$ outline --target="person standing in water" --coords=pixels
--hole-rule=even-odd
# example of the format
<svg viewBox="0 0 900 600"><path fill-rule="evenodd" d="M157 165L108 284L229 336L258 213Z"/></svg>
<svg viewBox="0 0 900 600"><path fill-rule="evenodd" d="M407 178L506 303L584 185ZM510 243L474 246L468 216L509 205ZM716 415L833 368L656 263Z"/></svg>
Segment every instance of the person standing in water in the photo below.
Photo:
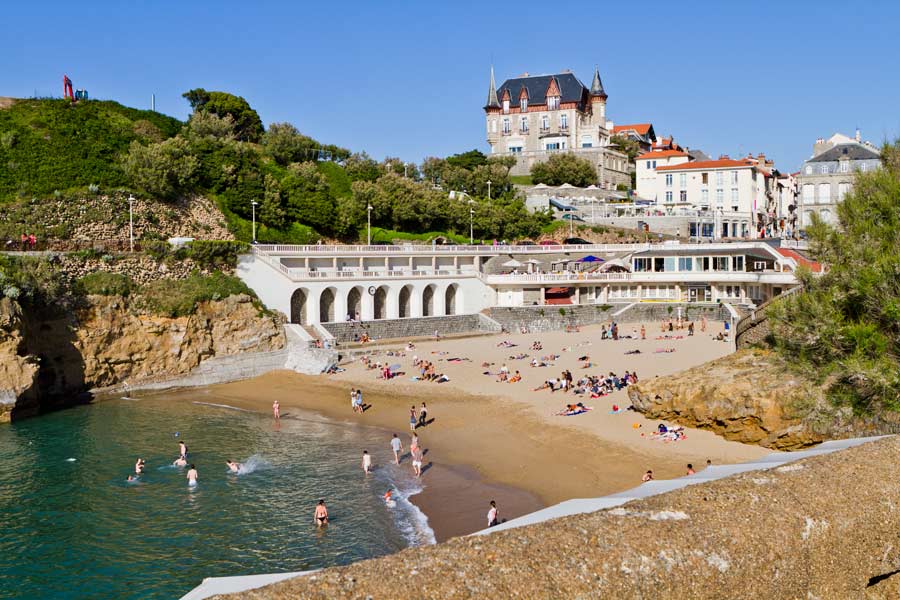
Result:
<svg viewBox="0 0 900 600"><path fill-rule="evenodd" d="M365 449L362 457L362 466L364 473L368 474L371 470L372 462L371 457Z"/></svg>
<svg viewBox="0 0 900 600"><path fill-rule="evenodd" d="M280 405L278 400L276 399L273 403L272 407L273 411L273 415L275 420L280 420Z"/></svg>
<svg viewBox="0 0 900 600"><path fill-rule="evenodd" d="M194 464L191 464L188 472L186 477L190 486L193 486L197 484L198 476L198 472Z"/></svg>
<svg viewBox="0 0 900 600"><path fill-rule="evenodd" d="M419 439L418 437L414 432L411 436L410 448L410 452L413 453L417 451L419 446Z"/></svg>
<svg viewBox="0 0 900 600"><path fill-rule="evenodd" d="M499 511L494 500L490 500L490 508L487 515L488 527L496 526L499 522Z"/></svg>
<svg viewBox="0 0 900 600"><path fill-rule="evenodd" d="M417 418L416 409L415 405L412 405L410 411L410 425L411 431L415 431L417 424Z"/></svg>
<svg viewBox="0 0 900 600"><path fill-rule="evenodd" d="M320 499L315 509L314 521L318 527L322 527L328 524L328 512L325 503L324 499Z"/></svg>
<svg viewBox="0 0 900 600"><path fill-rule="evenodd" d="M180 467L185 467L187 464L186 460L183 457L179 456L179 457L174 460L176 461L173 461L173 466Z"/></svg>
<svg viewBox="0 0 900 600"><path fill-rule="evenodd" d="M419 414L418 425L423 427L426 425L427 417L427 410L426 403L422 401L422 405Z"/></svg>
<svg viewBox="0 0 900 600"><path fill-rule="evenodd" d="M143 458L138 458L135 465L135 474L139 475L142 474L145 466L145 462Z"/></svg>
<svg viewBox="0 0 900 600"><path fill-rule="evenodd" d="M395 457L395 464L400 464L400 453L403 449L402 443L396 433L394 433L390 443L393 452Z"/></svg>
<svg viewBox="0 0 900 600"><path fill-rule="evenodd" d="M187 447L184 441L179 441L179 445L180 453L181 458L186 459L187 453Z"/></svg>

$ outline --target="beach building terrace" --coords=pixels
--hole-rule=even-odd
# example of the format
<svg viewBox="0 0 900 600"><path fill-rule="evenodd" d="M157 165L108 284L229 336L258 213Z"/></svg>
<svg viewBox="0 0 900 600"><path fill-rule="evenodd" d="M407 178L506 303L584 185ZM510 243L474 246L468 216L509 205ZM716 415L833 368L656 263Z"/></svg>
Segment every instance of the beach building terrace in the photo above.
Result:
<svg viewBox="0 0 900 600"><path fill-rule="evenodd" d="M809 261L796 251L784 252L766 242L739 242L708 244L657 243L632 244L493 246L328 246L258 245L239 260L238 273L268 307L285 313L292 323L304 325L476 314L495 307L622 304L652 302L673 303L728 303L753 307L799 284L794 271Z"/></svg>

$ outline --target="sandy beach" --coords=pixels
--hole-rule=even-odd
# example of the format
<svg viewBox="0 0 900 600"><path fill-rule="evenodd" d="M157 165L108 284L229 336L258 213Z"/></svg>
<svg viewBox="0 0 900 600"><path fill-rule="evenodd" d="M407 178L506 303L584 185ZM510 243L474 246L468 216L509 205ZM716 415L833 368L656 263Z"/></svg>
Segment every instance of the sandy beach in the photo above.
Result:
<svg viewBox="0 0 900 600"><path fill-rule="evenodd" d="M215 386L216 395L238 406L266 412L277 397L287 418L292 408L312 410L331 418L382 428L385 432L385 448L372 450L376 463L390 461L389 434L396 431L409 448L409 405L427 402L431 423L417 430L425 456L424 491L413 499L428 516L439 540L484 528L488 500L497 499L503 518L511 518L566 499L604 495L639 485L643 472L651 468L658 479L683 476L688 462L699 469L709 460L716 464L748 461L768 453L763 448L726 441L709 432L689 429L685 440L667 443L650 439L658 423L629 410L611 414L612 405L629 406L625 389L595 400L560 391L532 390L568 368L576 379L584 375L636 371L641 380L676 372L728 354L731 345L713 339L723 324L710 322L707 331L688 338L686 330L662 334L659 323L647 323L647 339L601 340L599 325L587 327L576 333L508 334L419 342L408 352L403 341L371 348L370 359L390 365L400 364L403 374L387 381L357 360L345 364L346 371L333 375L305 376L289 372L275 372L257 379ZM442 384L410 380L418 371L411 365L415 356L434 362L437 372L446 374L451 380ZM362 389L369 409L359 415L350 409L349 394L351 387ZM557 411L578 400L595 409L577 416L556 416ZM500 383L495 375L503 364L523 377L519 383ZM560 355L546 367L530 367L530 358ZM640 325L623 325L619 334L639 336ZM541 351L529 350L536 339L544 345ZM587 354L592 368L580 368ZM509 358L524 353L528 358ZM497 346L508 341L513 347Z"/></svg>

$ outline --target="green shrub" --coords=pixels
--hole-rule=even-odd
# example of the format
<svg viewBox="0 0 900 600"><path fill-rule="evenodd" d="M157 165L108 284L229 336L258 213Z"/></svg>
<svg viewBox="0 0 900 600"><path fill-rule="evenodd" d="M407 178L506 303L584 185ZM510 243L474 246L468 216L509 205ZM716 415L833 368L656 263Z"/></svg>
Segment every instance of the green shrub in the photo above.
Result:
<svg viewBox="0 0 900 600"><path fill-rule="evenodd" d="M105 272L93 272L79 279L77 283L85 294L111 296L115 295L120 296L127 297L135 286L128 276L122 274Z"/></svg>
<svg viewBox="0 0 900 600"><path fill-rule="evenodd" d="M255 297L251 289L238 278L218 272L209 275L202 275L195 273L183 280L160 280L143 286L140 291L142 306L150 312L171 317L187 316L194 313L198 304L202 302L222 299L232 295L243 294Z"/></svg>
<svg viewBox="0 0 900 600"><path fill-rule="evenodd" d="M244 242L234 241L204 240L195 240L187 246L187 256L203 267L214 268L225 266L234 266L237 261L237 256L248 251L249 245Z"/></svg>
<svg viewBox="0 0 900 600"><path fill-rule="evenodd" d="M152 240L147 240L142 242L142 248L145 253L157 261L161 261L169 255L171 251L171 246L167 241L154 239Z"/></svg>

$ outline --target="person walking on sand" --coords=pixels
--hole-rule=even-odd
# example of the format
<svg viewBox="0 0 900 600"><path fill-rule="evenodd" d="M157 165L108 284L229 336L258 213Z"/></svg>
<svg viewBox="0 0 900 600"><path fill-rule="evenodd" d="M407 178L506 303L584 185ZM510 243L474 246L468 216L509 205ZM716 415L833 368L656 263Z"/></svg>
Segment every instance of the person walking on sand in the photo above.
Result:
<svg viewBox="0 0 900 600"><path fill-rule="evenodd" d="M418 437L414 432L411 436L410 448L410 452L413 453L419 448L419 439Z"/></svg>
<svg viewBox="0 0 900 600"><path fill-rule="evenodd" d="M417 424L417 416L416 409L415 405L412 405L410 411L410 425L411 431L415 431Z"/></svg>
<svg viewBox="0 0 900 600"><path fill-rule="evenodd" d="M372 461L371 457L365 449L362 457L362 466L364 473L368 474L371 470L372 466Z"/></svg>
<svg viewBox="0 0 900 600"><path fill-rule="evenodd" d="M396 433L394 433L390 443L393 453L395 457L395 464L400 464L400 454L403 450L403 446L401 441Z"/></svg>
<svg viewBox="0 0 900 600"><path fill-rule="evenodd" d="M414 473L417 478L421 476L422 471L422 467L423 455L422 451L417 447L415 451L412 454L412 464Z"/></svg>
<svg viewBox="0 0 900 600"><path fill-rule="evenodd" d="M193 486L197 485L198 476L198 472L194 464L191 464L186 476L189 486Z"/></svg>
<svg viewBox="0 0 900 600"><path fill-rule="evenodd" d="M272 407L273 411L273 415L275 420L280 420L280 405L278 400L276 399L273 403Z"/></svg>
<svg viewBox="0 0 900 600"><path fill-rule="evenodd" d="M490 508L487 514L488 527L492 527L499 524L499 511L494 500L490 500Z"/></svg>
<svg viewBox="0 0 900 600"><path fill-rule="evenodd" d="M424 427L427 423L427 407L425 402L422 402L421 408L419 412L418 425Z"/></svg>
<svg viewBox="0 0 900 600"><path fill-rule="evenodd" d="M320 499L315 509L314 517L314 521L317 527L322 527L328 524L328 520L329 520L327 508L324 499Z"/></svg>
<svg viewBox="0 0 900 600"><path fill-rule="evenodd" d="M646 339L646 330L644 325L642 323L640 330L641 339L644 340Z"/></svg>

